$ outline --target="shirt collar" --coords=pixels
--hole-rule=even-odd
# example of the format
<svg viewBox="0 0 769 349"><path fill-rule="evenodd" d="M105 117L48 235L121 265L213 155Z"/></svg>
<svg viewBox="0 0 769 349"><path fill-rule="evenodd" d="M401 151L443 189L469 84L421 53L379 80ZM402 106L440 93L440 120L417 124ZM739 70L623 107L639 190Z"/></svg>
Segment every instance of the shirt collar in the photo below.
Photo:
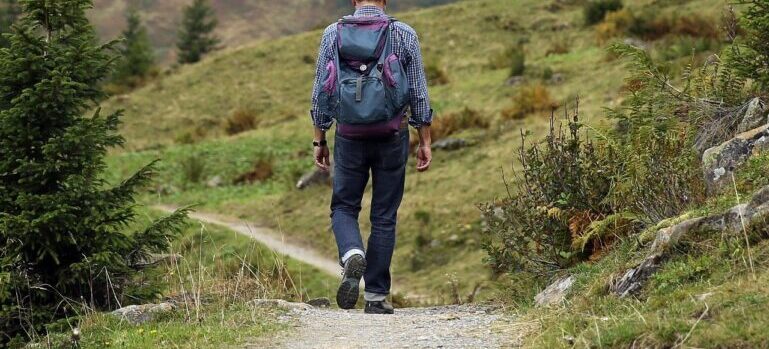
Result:
<svg viewBox="0 0 769 349"><path fill-rule="evenodd" d="M356 10L354 14L354 16L368 16L385 15L385 12L380 8L376 6L372 5L364 5Z"/></svg>

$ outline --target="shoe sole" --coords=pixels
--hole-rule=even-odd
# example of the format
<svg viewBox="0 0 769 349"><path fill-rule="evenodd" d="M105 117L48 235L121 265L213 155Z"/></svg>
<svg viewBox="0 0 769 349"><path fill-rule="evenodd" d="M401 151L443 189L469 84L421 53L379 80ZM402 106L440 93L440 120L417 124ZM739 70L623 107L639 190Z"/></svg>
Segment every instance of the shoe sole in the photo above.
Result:
<svg viewBox="0 0 769 349"><path fill-rule="evenodd" d="M390 311L382 309L370 310L372 309L365 309L364 312L365 314L380 315L390 315L394 314L394 311Z"/></svg>
<svg viewBox="0 0 769 349"><path fill-rule="evenodd" d="M351 257L356 259L351 260L344 272L344 277L338 289L336 298L339 308L344 309L352 309L356 306L359 296L359 287L360 281L365 271L366 265L365 260L361 257Z"/></svg>

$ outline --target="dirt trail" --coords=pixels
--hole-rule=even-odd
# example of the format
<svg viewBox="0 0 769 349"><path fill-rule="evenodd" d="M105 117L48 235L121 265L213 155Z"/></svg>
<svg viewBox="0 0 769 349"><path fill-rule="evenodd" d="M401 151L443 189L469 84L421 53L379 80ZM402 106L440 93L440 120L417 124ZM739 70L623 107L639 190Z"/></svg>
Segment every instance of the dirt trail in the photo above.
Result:
<svg viewBox="0 0 769 349"><path fill-rule="evenodd" d="M308 349L313 348L327 349L350 348L506 348L517 346L521 331L514 326L512 317L488 307L473 305L443 306L437 307L396 309L396 315L366 315L360 310L311 309L307 310L292 310L282 319L298 327L294 331L265 342L249 344L245 348L251 349L264 348Z"/></svg>
<svg viewBox="0 0 769 349"><path fill-rule="evenodd" d="M281 234L269 228L256 226L247 222L214 214L199 212L191 212L190 218L206 223L222 226L252 238L279 254L285 255L291 258L312 266L322 271L332 275L340 275L341 268L338 263L332 259L321 255L314 250L287 242ZM174 211L176 207L162 205L158 205L153 208L169 213Z"/></svg>
<svg viewBox="0 0 769 349"><path fill-rule="evenodd" d="M396 315L366 315L360 310L344 310L312 307L301 304L281 317L281 321L295 327L295 331L289 331L276 337L263 339L256 343L249 344L245 348L320 348L324 349L351 348L506 348L517 346L517 342L526 331L517 324L512 317L490 307L478 305L446 306L396 309ZM205 223L219 225L255 239L274 251L310 265L332 275L340 275L341 268L336 261L321 255L311 249L286 242L282 235L271 229L257 226L236 219L208 213L194 212L189 217ZM172 213L176 207L166 206L153 206L159 210Z"/></svg>

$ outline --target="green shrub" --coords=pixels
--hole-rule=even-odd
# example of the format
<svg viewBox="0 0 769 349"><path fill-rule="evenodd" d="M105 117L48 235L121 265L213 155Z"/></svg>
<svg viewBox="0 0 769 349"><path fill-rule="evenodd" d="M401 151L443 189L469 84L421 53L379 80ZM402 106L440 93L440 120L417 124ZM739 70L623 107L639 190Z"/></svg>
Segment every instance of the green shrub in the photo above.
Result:
<svg viewBox="0 0 769 349"><path fill-rule="evenodd" d="M260 159L254 163L252 169L240 175L233 180L233 184L240 185L244 185L251 184L264 181L272 177L274 173L274 163L272 159Z"/></svg>
<svg viewBox="0 0 769 349"><path fill-rule="evenodd" d="M515 45L509 47L502 52L492 57L489 63L489 67L492 69L510 69L509 77L517 76L521 76L525 73L526 67L526 63L525 52L522 45Z"/></svg>
<svg viewBox="0 0 769 349"><path fill-rule="evenodd" d="M746 1L749 5L743 16L741 23L746 32L743 45L739 45L742 50L734 50L739 54L735 54L738 72L744 77L756 80L758 89L769 89L769 0L753 0L751 1Z"/></svg>
<svg viewBox="0 0 769 349"><path fill-rule="evenodd" d="M617 11L623 9L623 4L621 0L593 0L586 3L583 8L583 12L584 20L587 25L593 25L603 21L606 16L609 12Z"/></svg>
<svg viewBox="0 0 769 349"><path fill-rule="evenodd" d="M258 115L253 111L249 109L237 109L225 120L224 127L225 132L229 135L233 135L252 130L258 126Z"/></svg>
<svg viewBox="0 0 769 349"><path fill-rule="evenodd" d="M146 277L144 263L151 253L165 253L188 213L184 209L144 227L135 226L136 192L149 183L154 173L154 161L113 187L105 178L105 156L110 149L124 143L119 135L120 113L101 115L94 102L105 98L100 83L111 74L111 45L100 45L84 11L93 7L90 0L51 1L22 1L23 16L16 31L8 37L10 48L0 50L0 218L0 347L21 347L24 340L46 333L46 324L65 317L76 317L81 310L92 312L150 300L158 296L159 284L156 279Z"/></svg>
<svg viewBox="0 0 769 349"><path fill-rule="evenodd" d="M575 116L565 130L553 126L544 142L520 150L518 156L522 169L515 173L514 184L508 190L508 197L500 203L483 205L482 211L487 222L483 246L489 255L489 260L494 270L521 271L542 275L586 258L598 258L616 241L659 221L679 214L704 201L704 188L699 165L699 158L693 148L692 136L683 128L656 133L646 126L639 130L623 130L617 134L611 133L593 140L580 133L583 126Z"/></svg>
<svg viewBox="0 0 769 349"><path fill-rule="evenodd" d="M180 166L181 165L183 180L185 184L197 184L201 182L205 177L207 168L207 164L206 160L204 156L199 154L194 154L182 159Z"/></svg>
<svg viewBox="0 0 769 349"><path fill-rule="evenodd" d="M444 85L450 82L448 75L438 62L430 61L425 66L425 72L429 86L437 86Z"/></svg>
<svg viewBox="0 0 769 349"><path fill-rule="evenodd" d="M502 111L503 118L508 120L521 119L529 115L536 113L549 112L558 107L558 103L553 100L548 89L543 85L537 83L532 85L526 85L521 87L512 98L513 105Z"/></svg>
<svg viewBox="0 0 769 349"><path fill-rule="evenodd" d="M484 129L488 128L490 124L488 116L476 110L467 107L462 110L441 115L434 119L431 129L432 138L436 141L449 136L457 132L465 129L476 128Z"/></svg>

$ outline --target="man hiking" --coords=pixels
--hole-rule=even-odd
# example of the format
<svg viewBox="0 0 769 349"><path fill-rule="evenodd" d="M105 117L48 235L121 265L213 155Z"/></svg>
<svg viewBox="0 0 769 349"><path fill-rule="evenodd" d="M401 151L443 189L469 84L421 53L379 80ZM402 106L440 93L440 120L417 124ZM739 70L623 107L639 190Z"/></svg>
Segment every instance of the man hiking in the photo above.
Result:
<svg viewBox="0 0 769 349"><path fill-rule="evenodd" d="M397 213L404 191L406 165L409 152L409 124L418 130L417 171L428 171L432 160L430 130L432 117L420 46L416 33L411 27L388 16L384 12L388 0L352 0L357 11L326 28L322 37L313 91L311 115L315 129L313 145L315 164L321 171L329 171L331 165L326 133L336 119L334 159L333 193L331 203L331 221L339 252L339 260L344 269L342 281L337 293L337 303L341 309L353 309L358 301L360 278L365 280L365 314L394 314L393 307L385 300L391 289L390 265L395 244ZM370 176L372 180L371 229L368 244L364 247L358 221L362 198Z"/></svg>

